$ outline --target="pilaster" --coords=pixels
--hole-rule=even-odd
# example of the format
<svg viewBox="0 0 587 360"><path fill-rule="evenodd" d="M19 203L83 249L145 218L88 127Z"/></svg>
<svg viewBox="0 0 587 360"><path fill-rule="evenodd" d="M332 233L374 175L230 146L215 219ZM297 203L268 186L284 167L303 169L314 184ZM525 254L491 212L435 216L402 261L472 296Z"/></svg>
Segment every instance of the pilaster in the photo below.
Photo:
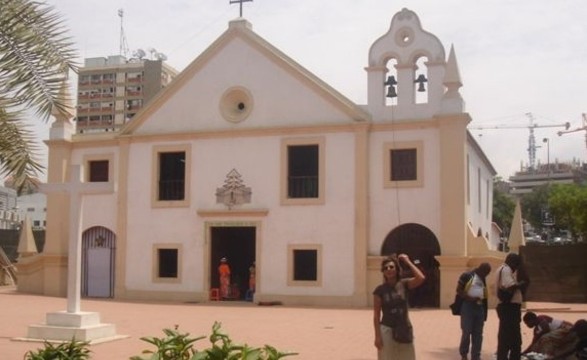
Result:
<svg viewBox="0 0 587 360"><path fill-rule="evenodd" d="M467 178L467 163L466 159L467 149L466 127L470 119L469 114L460 114L458 115L438 118L440 157L440 202L442 206L441 217L440 241L442 245L444 255L453 256L462 256L467 254L466 241L467 217L467 193L468 189Z"/></svg>

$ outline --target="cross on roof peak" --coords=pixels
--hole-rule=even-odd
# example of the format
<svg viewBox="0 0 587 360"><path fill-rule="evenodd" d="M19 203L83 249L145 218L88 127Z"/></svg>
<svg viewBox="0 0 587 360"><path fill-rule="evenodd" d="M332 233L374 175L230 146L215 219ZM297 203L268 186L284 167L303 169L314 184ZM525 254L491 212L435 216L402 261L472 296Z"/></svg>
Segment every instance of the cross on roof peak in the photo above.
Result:
<svg viewBox="0 0 587 360"><path fill-rule="evenodd" d="M229 0L229 4L236 4L238 3L240 8L239 15L241 18L243 15L243 3L246 2L251 2L254 0Z"/></svg>

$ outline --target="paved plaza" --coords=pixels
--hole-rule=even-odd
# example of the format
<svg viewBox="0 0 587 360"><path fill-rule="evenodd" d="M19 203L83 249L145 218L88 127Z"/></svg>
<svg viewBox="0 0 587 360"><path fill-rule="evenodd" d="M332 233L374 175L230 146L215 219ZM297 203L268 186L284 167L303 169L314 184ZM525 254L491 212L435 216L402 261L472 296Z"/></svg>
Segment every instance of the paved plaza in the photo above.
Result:
<svg viewBox="0 0 587 360"><path fill-rule="evenodd" d="M142 349L154 349L151 345L139 339L144 336L163 336L162 329L178 325L180 331L187 332L194 336L209 335L214 321L220 321L225 332L237 343L246 343L255 347L269 344L280 350L290 350L300 353L290 359L311 360L375 360L376 355L373 343L372 312L370 308L356 309L343 309L276 306L261 306L245 302L184 303L138 302L110 300L82 299L81 311L99 312L103 323L115 323L118 335L128 335L123 339L91 345L92 360L122 360L141 353ZM21 360L26 352L41 347L42 343L13 341L26 336L28 326L45 322L45 313L66 310L66 298L19 294L11 287L0 288L0 360ZM458 359L459 318L451 315L449 310L429 309L412 309L410 314L415 330L417 359ZM526 308L571 321L587 317L587 304L528 303ZM498 324L495 310L490 310L484 333L483 359L490 360L495 350ZM529 329L523 328L524 345L528 344L531 337ZM208 340L196 341L196 348L208 347Z"/></svg>

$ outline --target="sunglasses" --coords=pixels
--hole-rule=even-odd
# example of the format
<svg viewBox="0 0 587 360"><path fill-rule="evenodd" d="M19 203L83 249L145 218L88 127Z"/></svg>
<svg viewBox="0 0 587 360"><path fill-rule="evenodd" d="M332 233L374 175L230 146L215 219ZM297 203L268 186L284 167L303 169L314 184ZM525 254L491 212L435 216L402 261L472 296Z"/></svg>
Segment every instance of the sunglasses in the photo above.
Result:
<svg viewBox="0 0 587 360"><path fill-rule="evenodd" d="M383 267L383 269L384 271L389 270L394 270L395 268L395 266L393 265L387 265Z"/></svg>

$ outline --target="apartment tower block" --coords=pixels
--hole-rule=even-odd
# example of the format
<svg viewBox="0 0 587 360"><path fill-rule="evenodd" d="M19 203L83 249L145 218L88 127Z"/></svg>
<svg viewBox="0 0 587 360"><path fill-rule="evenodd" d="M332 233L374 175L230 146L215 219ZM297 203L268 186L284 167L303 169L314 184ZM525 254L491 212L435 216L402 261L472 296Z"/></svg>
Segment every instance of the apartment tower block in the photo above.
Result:
<svg viewBox="0 0 587 360"><path fill-rule="evenodd" d="M115 56L90 58L85 59L84 67L79 69L77 100L77 133L86 133L118 130L127 122L150 100L163 88L168 85L177 74L176 70L166 64L163 60L135 59L127 60L124 56L116 55Z"/></svg>

